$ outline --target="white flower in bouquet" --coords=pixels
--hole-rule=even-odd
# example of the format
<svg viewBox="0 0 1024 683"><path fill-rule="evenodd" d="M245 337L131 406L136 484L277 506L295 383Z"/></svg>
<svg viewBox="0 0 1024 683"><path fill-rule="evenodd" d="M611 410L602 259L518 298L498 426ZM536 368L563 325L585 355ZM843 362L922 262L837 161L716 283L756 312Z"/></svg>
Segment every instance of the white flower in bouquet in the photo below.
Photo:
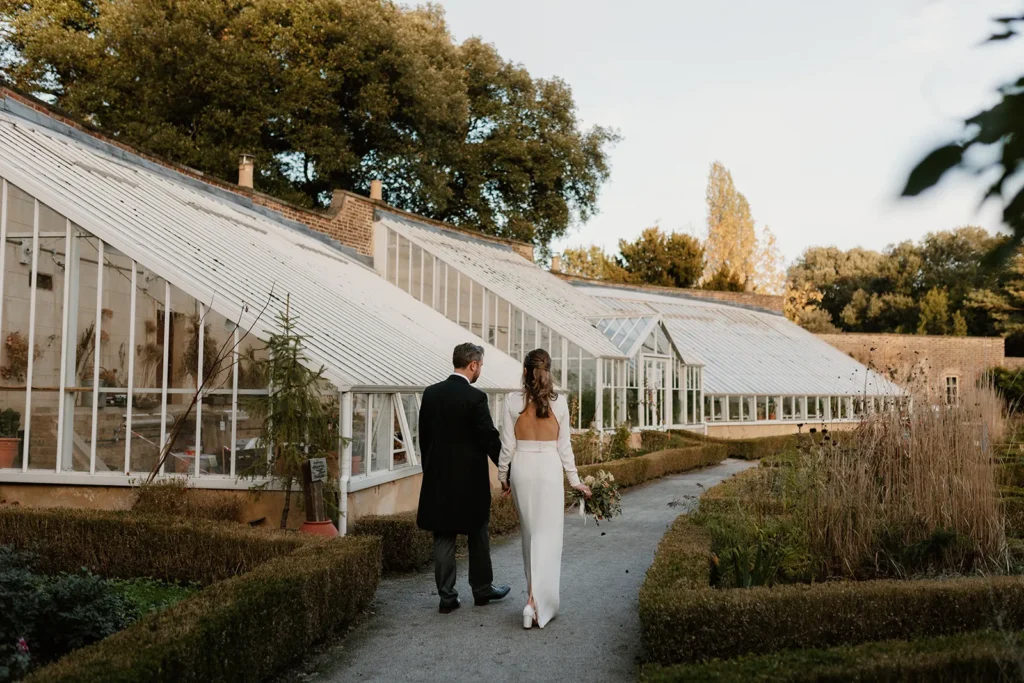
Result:
<svg viewBox="0 0 1024 683"><path fill-rule="evenodd" d="M571 505L579 504L579 512L586 522L587 515L593 517L598 525L602 521L621 514L620 495L612 473L600 469L596 474L587 476L582 480L591 490L592 494L590 498L586 498L582 492L571 488Z"/></svg>

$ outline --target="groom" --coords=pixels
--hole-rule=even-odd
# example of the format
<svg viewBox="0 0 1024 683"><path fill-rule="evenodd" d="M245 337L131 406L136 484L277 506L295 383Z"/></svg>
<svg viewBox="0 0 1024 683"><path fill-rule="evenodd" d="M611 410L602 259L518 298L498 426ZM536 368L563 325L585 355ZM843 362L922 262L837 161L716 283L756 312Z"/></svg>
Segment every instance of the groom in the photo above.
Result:
<svg viewBox="0 0 1024 683"><path fill-rule="evenodd" d="M472 386L482 373L484 349L468 342L454 348L453 358L454 372L447 380L427 388L423 394L419 422L420 445L423 474L417 521L418 527L434 533L435 578L440 601L439 612L446 615L460 606L456 588L456 535L468 536L469 564L469 580L477 607L505 597L510 591L509 586L493 586L488 532L491 492L488 459L497 463L501 448L500 436L491 419L486 394Z"/></svg>

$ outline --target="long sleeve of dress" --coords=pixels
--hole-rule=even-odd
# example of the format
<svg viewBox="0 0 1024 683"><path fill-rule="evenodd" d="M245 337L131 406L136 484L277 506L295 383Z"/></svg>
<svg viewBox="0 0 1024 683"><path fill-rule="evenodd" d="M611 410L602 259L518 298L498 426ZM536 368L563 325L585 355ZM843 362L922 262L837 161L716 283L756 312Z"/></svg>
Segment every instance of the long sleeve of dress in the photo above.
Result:
<svg viewBox="0 0 1024 683"><path fill-rule="evenodd" d="M516 447L515 426L517 415L514 416L511 405L513 396L509 394L503 403L503 413L500 430L501 438L501 450L498 463L498 476L500 483L508 480L509 469Z"/></svg>
<svg viewBox="0 0 1024 683"><path fill-rule="evenodd" d="M557 449L565 472L570 485L575 486L580 483L571 442L571 428L569 411L566 400L560 396L554 405L560 406L557 412L559 428L559 434L557 442Z"/></svg>

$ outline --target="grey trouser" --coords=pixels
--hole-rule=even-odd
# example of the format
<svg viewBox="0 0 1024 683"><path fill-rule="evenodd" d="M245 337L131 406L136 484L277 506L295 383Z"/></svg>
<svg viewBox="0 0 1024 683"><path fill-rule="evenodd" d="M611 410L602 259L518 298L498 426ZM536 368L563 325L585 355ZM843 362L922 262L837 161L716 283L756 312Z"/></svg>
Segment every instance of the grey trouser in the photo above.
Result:
<svg viewBox="0 0 1024 683"><path fill-rule="evenodd" d="M458 594L455 586L456 580L456 535L442 535L434 533L434 553L435 577L438 593L442 605L452 605L458 600ZM475 596L486 595L491 587L493 577L489 546L488 524L484 523L478 531L467 535L469 556L469 582Z"/></svg>

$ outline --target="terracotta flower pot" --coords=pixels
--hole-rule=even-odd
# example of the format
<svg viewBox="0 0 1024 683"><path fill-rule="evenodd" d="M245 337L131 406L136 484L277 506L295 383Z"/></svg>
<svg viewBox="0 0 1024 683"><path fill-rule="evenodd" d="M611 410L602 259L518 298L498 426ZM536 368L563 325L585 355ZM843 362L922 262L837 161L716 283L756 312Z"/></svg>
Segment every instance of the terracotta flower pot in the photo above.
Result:
<svg viewBox="0 0 1024 683"><path fill-rule="evenodd" d="M333 522L329 521L316 522L306 520L300 528L300 532L315 535L326 537L334 537L338 536L338 531Z"/></svg>
<svg viewBox="0 0 1024 683"><path fill-rule="evenodd" d="M0 438L0 469L9 468L14 467L19 454L20 439L16 438Z"/></svg>

